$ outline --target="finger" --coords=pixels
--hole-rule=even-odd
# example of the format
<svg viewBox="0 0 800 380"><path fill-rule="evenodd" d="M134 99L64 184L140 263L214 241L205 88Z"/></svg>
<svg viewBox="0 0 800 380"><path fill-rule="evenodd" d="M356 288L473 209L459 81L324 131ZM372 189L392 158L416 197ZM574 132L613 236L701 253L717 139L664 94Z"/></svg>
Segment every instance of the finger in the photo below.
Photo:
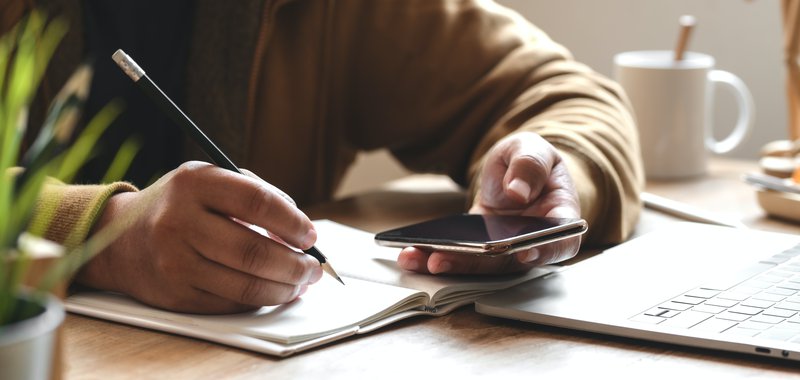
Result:
<svg viewBox="0 0 800 380"><path fill-rule="evenodd" d="M222 314L239 313L259 308L256 306L243 304L229 300L208 292L191 287L189 287L184 294L178 295L172 295L168 298L153 302L148 302L150 305L173 311L186 313L205 314Z"/></svg>
<svg viewBox="0 0 800 380"><path fill-rule="evenodd" d="M231 268L260 278L292 285L302 285L316 282L322 277L322 270L317 260L308 255L297 252L250 229L223 216L217 215L209 215L203 222L194 224L192 237L189 243L194 250L198 252L206 258Z"/></svg>
<svg viewBox="0 0 800 380"><path fill-rule="evenodd" d="M487 160L482 170L479 195L481 204L492 209L512 209L526 204L540 195L549 180L552 169L560 160L553 147L539 135L531 132L522 132L506 138L498 142L487 155Z"/></svg>
<svg viewBox="0 0 800 380"><path fill-rule="evenodd" d="M574 237L562 240L535 247L529 250L515 253L517 260L524 264L532 266L537 266L561 262L573 258L578 252L580 245L581 237Z"/></svg>
<svg viewBox="0 0 800 380"><path fill-rule="evenodd" d="M430 254L415 247L407 247L407 248L402 249L398 257L398 265L403 269L420 273L430 273L427 268L427 264Z"/></svg>
<svg viewBox="0 0 800 380"><path fill-rule="evenodd" d="M564 162L559 160L560 162L553 167L551 174L550 185L552 189L545 196L546 200L541 203L549 203L550 205L545 213L545 216L560 218L577 218L581 215L579 198L571 177Z"/></svg>
<svg viewBox="0 0 800 380"><path fill-rule="evenodd" d="M430 273L435 274L494 274L520 272L528 270L533 266L529 264L520 262L514 255L505 255L489 257L485 256L469 255L446 252L432 252L427 262L427 268Z"/></svg>
<svg viewBox="0 0 800 380"><path fill-rule="evenodd" d="M538 138L531 138L520 141L510 147L508 153L508 168L503 179L506 196L520 204L526 204L540 195L546 187L551 175L552 170L560 160L553 148L537 135Z"/></svg>
<svg viewBox="0 0 800 380"><path fill-rule="evenodd" d="M191 189L194 196L207 208L221 214L234 217L238 219L264 228L279 236L293 246L304 249L310 248L316 240L316 233L311 222L305 214L261 181L207 164L194 163L190 165L184 164L176 172L173 179L179 183L182 189Z"/></svg>
<svg viewBox="0 0 800 380"><path fill-rule="evenodd" d="M191 286L237 303L246 305L263 306L277 305L289 302L298 297L305 288L305 285L292 285L271 281L234 270L206 259L198 254L193 266L195 274L191 282Z"/></svg>
<svg viewBox="0 0 800 380"><path fill-rule="evenodd" d="M296 202L287 194L277 187L266 181L254 173L244 168L239 168L244 174L260 181L267 186L277 193L291 204L296 206Z"/></svg>

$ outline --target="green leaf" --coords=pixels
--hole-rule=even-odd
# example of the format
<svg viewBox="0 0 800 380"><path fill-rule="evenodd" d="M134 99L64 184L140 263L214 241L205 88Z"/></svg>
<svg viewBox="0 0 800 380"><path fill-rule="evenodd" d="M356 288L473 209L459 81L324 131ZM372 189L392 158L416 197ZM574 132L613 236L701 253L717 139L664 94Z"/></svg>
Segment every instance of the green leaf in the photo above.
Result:
<svg viewBox="0 0 800 380"><path fill-rule="evenodd" d="M28 110L52 56L67 30L67 24L60 19L48 21L42 13L33 12L6 35L0 37L0 327L25 313L17 299L19 286L28 275L31 257L19 237L37 234L43 237L57 214L61 200L50 197L40 203L43 189L51 176L69 183L92 155L101 136L122 110L121 102L113 101L96 114L71 145L69 145L90 86L91 70L87 67L80 68L54 100L36 139L24 157L25 170L20 178L17 162L28 121ZM107 246L142 215L144 210L136 210L134 214L115 220L67 255L56 259L55 264L37 287L40 295L71 276L88 260ZM138 140L128 139L119 150L106 173L106 180L121 178L142 144ZM30 228L28 235L22 232Z"/></svg>
<svg viewBox="0 0 800 380"><path fill-rule="evenodd" d="M113 120L122 112L122 102L115 100L107 105L95 115L67 153L56 177L61 180L68 183L71 182L74 177L87 160L100 137Z"/></svg>
<svg viewBox="0 0 800 380"><path fill-rule="evenodd" d="M116 154L102 181L104 183L110 183L122 179L142 145L140 139L136 138L130 138L125 141Z"/></svg>

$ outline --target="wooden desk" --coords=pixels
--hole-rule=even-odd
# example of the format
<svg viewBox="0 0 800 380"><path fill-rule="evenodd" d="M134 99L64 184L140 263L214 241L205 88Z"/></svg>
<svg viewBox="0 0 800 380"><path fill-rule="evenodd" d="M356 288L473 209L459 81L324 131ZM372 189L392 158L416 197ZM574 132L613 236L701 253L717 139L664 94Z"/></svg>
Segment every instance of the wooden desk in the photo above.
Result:
<svg viewBox="0 0 800 380"><path fill-rule="evenodd" d="M371 334L350 339L285 359L280 359L192 339L74 315L68 315L65 325L66 379L89 378L190 378L347 379L433 377L461 375L510 375L516 378L541 378L548 375L572 379L574 375L669 378L689 374L695 379L708 374L714 378L775 377L795 374L800 365L742 355L709 351L547 327L483 316L466 307L441 318L419 318L405 321ZM420 194L416 191L418 181L310 210L312 218L327 218L372 231L402 224L430 216L460 210L464 203L463 195L446 186L436 192ZM800 227L766 219L756 203L751 189L740 181L741 173L756 168L754 163L718 160L714 162L710 175L701 179L676 183L650 183L648 191L701 207L744 222L751 227L779 231L800 232ZM641 227L663 222L667 217L649 212L643 216Z"/></svg>

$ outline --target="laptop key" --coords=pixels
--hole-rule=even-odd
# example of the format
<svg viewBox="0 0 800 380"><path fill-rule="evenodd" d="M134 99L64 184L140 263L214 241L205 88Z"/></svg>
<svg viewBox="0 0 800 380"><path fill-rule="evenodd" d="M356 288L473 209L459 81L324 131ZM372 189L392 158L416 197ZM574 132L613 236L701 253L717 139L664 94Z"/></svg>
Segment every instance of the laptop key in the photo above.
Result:
<svg viewBox="0 0 800 380"><path fill-rule="evenodd" d="M718 298L714 298L705 302L705 305L717 306L726 308L731 307L737 304L738 302L734 300L724 299Z"/></svg>
<svg viewBox="0 0 800 380"><path fill-rule="evenodd" d="M750 296L761 292L766 289L771 287L774 285L767 283L763 283L764 285L760 287L756 286L759 284L754 284L755 281L749 281L735 287L726 293L732 293Z"/></svg>
<svg viewBox="0 0 800 380"><path fill-rule="evenodd" d="M784 300L786 297L778 295L765 293L761 293L751 296L751 299L755 299L773 302L778 302Z"/></svg>
<svg viewBox="0 0 800 380"><path fill-rule="evenodd" d="M694 297L690 297L683 295L682 295L670 300L673 302L680 303L684 304L697 305L703 302L703 299Z"/></svg>
<svg viewBox="0 0 800 380"><path fill-rule="evenodd" d="M762 313L763 315L774 316L785 318L793 317L796 313L796 311L786 309L782 309L777 307L773 307L767 310L766 310Z"/></svg>
<svg viewBox="0 0 800 380"><path fill-rule="evenodd" d="M693 305L688 304L678 303L670 301L668 301L658 306L659 308L672 310L683 311L688 310Z"/></svg>
<svg viewBox="0 0 800 380"><path fill-rule="evenodd" d="M788 265L786 265L782 266L782 270L790 272L799 273L800 271L800 265L790 264Z"/></svg>
<svg viewBox="0 0 800 380"><path fill-rule="evenodd" d="M740 323L737 327L755 330L766 330L772 327L773 325L768 323L758 322L757 322L749 320L748 321L744 321Z"/></svg>
<svg viewBox="0 0 800 380"><path fill-rule="evenodd" d="M763 310L760 308L740 305L737 305L727 310L734 313L750 315L755 315L761 312Z"/></svg>
<svg viewBox="0 0 800 380"><path fill-rule="evenodd" d="M780 277L783 279L791 278L794 274L791 272L784 271L782 267L778 269L775 269L765 274L765 276L769 276Z"/></svg>
<svg viewBox="0 0 800 380"><path fill-rule="evenodd" d="M778 254L774 255L769 258L762 260L761 263L776 264L780 264L785 262L791 259L793 257L792 256L784 254Z"/></svg>
<svg viewBox="0 0 800 380"><path fill-rule="evenodd" d="M720 293L719 291L711 290L707 289L697 288L685 293L685 296L698 298L709 299L713 297L714 297Z"/></svg>
<svg viewBox="0 0 800 380"><path fill-rule="evenodd" d="M749 319L749 321L764 323L773 324L777 324L782 322L786 319L781 317L764 315L763 314L761 315L756 315Z"/></svg>
<svg viewBox="0 0 800 380"><path fill-rule="evenodd" d="M781 283L782 279L773 277L767 278L763 276L753 280L749 280L743 283L739 286L737 286L737 289L742 286L759 289L766 289L772 286L777 283ZM765 281L768 279L774 281Z"/></svg>
<svg viewBox="0 0 800 380"><path fill-rule="evenodd" d="M761 300L753 299L748 299L740 303L740 305L759 308L764 309L766 309L774 305L774 302L765 301Z"/></svg>
<svg viewBox="0 0 800 380"><path fill-rule="evenodd" d="M659 308L654 308L644 313L644 315L658 317L666 318L670 318L678 314L680 312L676 311L667 309Z"/></svg>
<svg viewBox="0 0 800 380"><path fill-rule="evenodd" d="M789 290L794 290L795 292L800 291L800 283L793 282L789 281L786 281L776 285L776 287L780 288L791 289Z"/></svg>
<svg viewBox="0 0 800 380"><path fill-rule="evenodd" d="M691 310L699 312L701 312L713 314L717 314L722 312L726 310L726 308L722 307L705 304L701 304L703 305L698 305L693 307Z"/></svg>
<svg viewBox="0 0 800 380"><path fill-rule="evenodd" d="M748 294L739 293L731 292L724 292L717 296L717 298L732 300L737 301L742 301L750 297L750 295Z"/></svg>
<svg viewBox="0 0 800 380"><path fill-rule="evenodd" d="M770 288L763 291L770 294L774 294L784 296L791 296L795 294L796 292L790 289L774 287Z"/></svg>
<svg viewBox="0 0 800 380"><path fill-rule="evenodd" d="M676 316L673 317L666 320L659 325L666 326L684 328L689 328L711 317L713 315L706 313L702 313L691 311L685 311Z"/></svg>
<svg viewBox="0 0 800 380"><path fill-rule="evenodd" d="M720 333L725 331L738 324L738 322L734 321L724 320L716 318L709 318L690 328L692 330L705 331L709 332Z"/></svg>
<svg viewBox="0 0 800 380"><path fill-rule="evenodd" d="M796 256L800 255L800 247L795 246L782 252L784 254L791 256Z"/></svg>
<svg viewBox="0 0 800 380"><path fill-rule="evenodd" d="M743 321L747 320L751 316L745 314L733 313L729 311L725 311L717 315L716 318L727 320L740 322Z"/></svg>
<svg viewBox="0 0 800 380"><path fill-rule="evenodd" d="M795 312L800 311L800 303L788 302L789 301L784 301L775 305L776 308L788 310L795 311Z"/></svg>

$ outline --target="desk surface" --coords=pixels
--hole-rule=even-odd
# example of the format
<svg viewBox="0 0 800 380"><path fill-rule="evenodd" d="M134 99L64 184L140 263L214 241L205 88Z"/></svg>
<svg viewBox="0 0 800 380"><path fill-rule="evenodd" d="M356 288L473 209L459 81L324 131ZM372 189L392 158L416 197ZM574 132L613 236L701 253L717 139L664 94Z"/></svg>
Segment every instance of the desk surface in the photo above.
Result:
<svg viewBox="0 0 800 380"><path fill-rule="evenodd" d="M419 376L505 374L519 376L610 374L626 377L667 377L691 373L694 379L706 374L719 378L773 378L797 373L797 364L752 357L573 331L482 316L466 307L439 318L422 317L401 322L368 335L352 338L288 358L280 359L192 339L69 314L64 325L66 378L273 378L347 378L352 379ZM309 212L312 218L327 218L367 230L375 231L432 216L460 210L464 204L464 196L445 185L420 195L418 183L407 181L385 189L316 208ZM648 183L648 191L713 211L759 229L799 233L800 227L766 218L756 203L753 190L739 180L743 172L755 169L755 163L715 159L709 176L695 180L670 183ZM640 224L649 228L670 218L646 211ZM438 182L424 176L420 181L425 184Z"/></svg>

